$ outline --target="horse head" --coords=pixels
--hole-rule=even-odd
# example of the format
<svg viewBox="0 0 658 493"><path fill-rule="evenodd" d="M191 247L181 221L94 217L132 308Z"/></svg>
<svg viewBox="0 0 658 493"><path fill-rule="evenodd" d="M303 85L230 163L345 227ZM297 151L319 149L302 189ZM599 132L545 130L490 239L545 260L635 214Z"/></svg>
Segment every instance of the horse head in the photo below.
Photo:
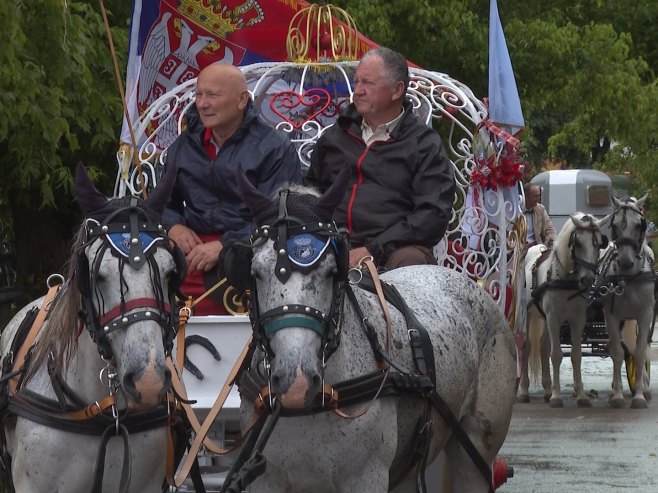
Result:
<svg viewBox="0 0 658 493"><path fill-rule="evenodd" d="M591 287L595 280L599 258L600 250L606 247L608 240L601 230L610 222L610 215L598 220L593 216L581 213L576 213L571 216L560 232L554 246L555 254L562 268L575 277L581 287L587 289Z"/></svg>
<svg viewBox="0 0 658 493"><path fill-rule="evenodd" d="M615 209L612 215L611 226L611 236L616 248L615 270L628 273L636 267L642 257L647 228L647 224L642 207L649 194L645 195L639 199L633 198L619 199L613 195L612 200Z"/></svg>
<svg viewBox="0 0 658 493"><path fill-rule="evenodd" d="M132 197L109 200L95 189L84 167L79 164L75 176L75 195L85 216L74 260L77 285L80 294L81 316L101 356L108 364L108 374L115 378L114 385L122 389L129 409L148 410L160 405L171 383L171 375L165 361L166 352L171 350L176 329L175 294L185 274L184 257L168 239L160 222L163 210L175 178L175 169L169 170L146 201Z"/></svg>
<svg viewBox="0 0 658 493"><path fill-rule="evenodd" d="M346 242L331 219L333 211L345 193L348 175L345 171L322 197L313 189L297 186L284 187L278 193L278 198L263 197L242 175L238 180L241 194L252 213L257 226L249 247L254 251L250 273L252 277L250 311L255 337L263 351L271 390L283 406L290 409L302 409L311 405L322 388L324 364L338 345L340 333L340 317L347 273L347 249Z"/></svg>

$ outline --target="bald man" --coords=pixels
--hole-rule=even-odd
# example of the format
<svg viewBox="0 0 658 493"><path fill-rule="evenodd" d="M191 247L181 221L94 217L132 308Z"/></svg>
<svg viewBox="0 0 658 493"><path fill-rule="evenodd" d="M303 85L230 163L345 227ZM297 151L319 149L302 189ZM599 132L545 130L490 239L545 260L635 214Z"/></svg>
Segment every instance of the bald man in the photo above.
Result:
<svg viewBox="0 0 658 493"><path fill-rule="evenodd" d="M187 112L187 128L167 150L166 166L175 165L177 169L177 181L165 210L163 221L172 239L182 248L188 262L188 276L181 290L187 295L196 298L213 284L219 254L225 244L248 239L253 227L251 215L239 196L235 175L240 167L250 180L263 194L271 195L284 181L301 183L301 169L295 148L290 141L259 120L248 91L245 77L236 66L214 63L202 70L198 77L196 89L196 103ZM223 314L223 307L209 297L195 307L194 315Z"/></svg>

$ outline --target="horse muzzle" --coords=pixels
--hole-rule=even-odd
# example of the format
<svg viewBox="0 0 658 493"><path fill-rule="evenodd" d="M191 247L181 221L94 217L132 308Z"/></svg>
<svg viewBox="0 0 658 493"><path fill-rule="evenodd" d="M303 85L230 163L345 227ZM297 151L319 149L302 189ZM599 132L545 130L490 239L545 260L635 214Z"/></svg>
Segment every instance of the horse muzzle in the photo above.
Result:
<svg viewBox="0 0 658 493"><path fill-rule="evenodd" d="M322 378L319 372L304 370L301 365L296 368L295 375L285 376L280 372L273 372L271 379L272 390L275 395L278 395L282 406L289 409L304 409L311 406L321 387Z"/></svg>
<svg viewBox="0 0 658 493"><path fill-rule="evenodd" d="M128 408L137 411L145 411L154 409L160 405L171 386L171 371L164 365L154 365L149 363L145 368L129 368L123 375L121 379L121 386L125 393L127 400Z"/></svg>

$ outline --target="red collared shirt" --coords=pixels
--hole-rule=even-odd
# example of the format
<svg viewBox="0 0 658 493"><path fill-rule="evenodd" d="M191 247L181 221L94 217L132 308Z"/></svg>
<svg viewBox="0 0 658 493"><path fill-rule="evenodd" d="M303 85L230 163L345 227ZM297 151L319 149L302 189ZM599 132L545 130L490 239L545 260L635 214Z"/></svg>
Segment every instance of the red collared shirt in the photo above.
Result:
<svg viewBox="0 0 658 493"><path fill-rule="evenodd" d="M215 159L219 150L219 146L215 143L212 132L211 128L205 128L203 135L203 141L204 149L206 153L211 159Z"/></svg>

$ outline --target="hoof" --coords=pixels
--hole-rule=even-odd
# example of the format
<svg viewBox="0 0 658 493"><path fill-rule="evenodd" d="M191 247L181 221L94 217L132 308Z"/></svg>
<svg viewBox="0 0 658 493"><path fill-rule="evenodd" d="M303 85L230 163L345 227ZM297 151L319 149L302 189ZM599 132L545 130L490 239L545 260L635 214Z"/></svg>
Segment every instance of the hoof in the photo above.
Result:
<svg viewBox="0 0 658 493"><path fill-rule="evenodd" d="M647 403L645 399L639 398L633 398L631 402L631 406L629 406L633 409L646 409L647 407Z"/></svg>
<svg viewBox="0 0 658 493"><path fill-rule="evenodd" d="M520 403L529 403L530 401L530 396L526 394L522 394L517 396L517 402Z"/></svg>
<svg viewBox="0 0 658 493"><path fill-rule="evenodd" d="M544 402L549 403L550 401L550 399L551 395L549 394L544 394Z"/></svg>
<svg viewBox="0 0 658 493"><path fill-rule="evenodd" d="M549 402L549 406L552 408L562 408L563 406L563 401L561 398L557 398L555 399L550 399Z"/></svg>
<svg viewBox="0 0 658 493"><path fill-rule="evenodd" d="M617 409L621 409L626 407L625 399L621 398L611 398L609 402L611 407Z"/></svg>
<svg viewBox="0 0 658 493"><path fill-rule="evenodd" d="M592 407L592 403L590 399L585 397L586 398L583 398L577 399L576 403L578 408L590 408Z"/></svg>

